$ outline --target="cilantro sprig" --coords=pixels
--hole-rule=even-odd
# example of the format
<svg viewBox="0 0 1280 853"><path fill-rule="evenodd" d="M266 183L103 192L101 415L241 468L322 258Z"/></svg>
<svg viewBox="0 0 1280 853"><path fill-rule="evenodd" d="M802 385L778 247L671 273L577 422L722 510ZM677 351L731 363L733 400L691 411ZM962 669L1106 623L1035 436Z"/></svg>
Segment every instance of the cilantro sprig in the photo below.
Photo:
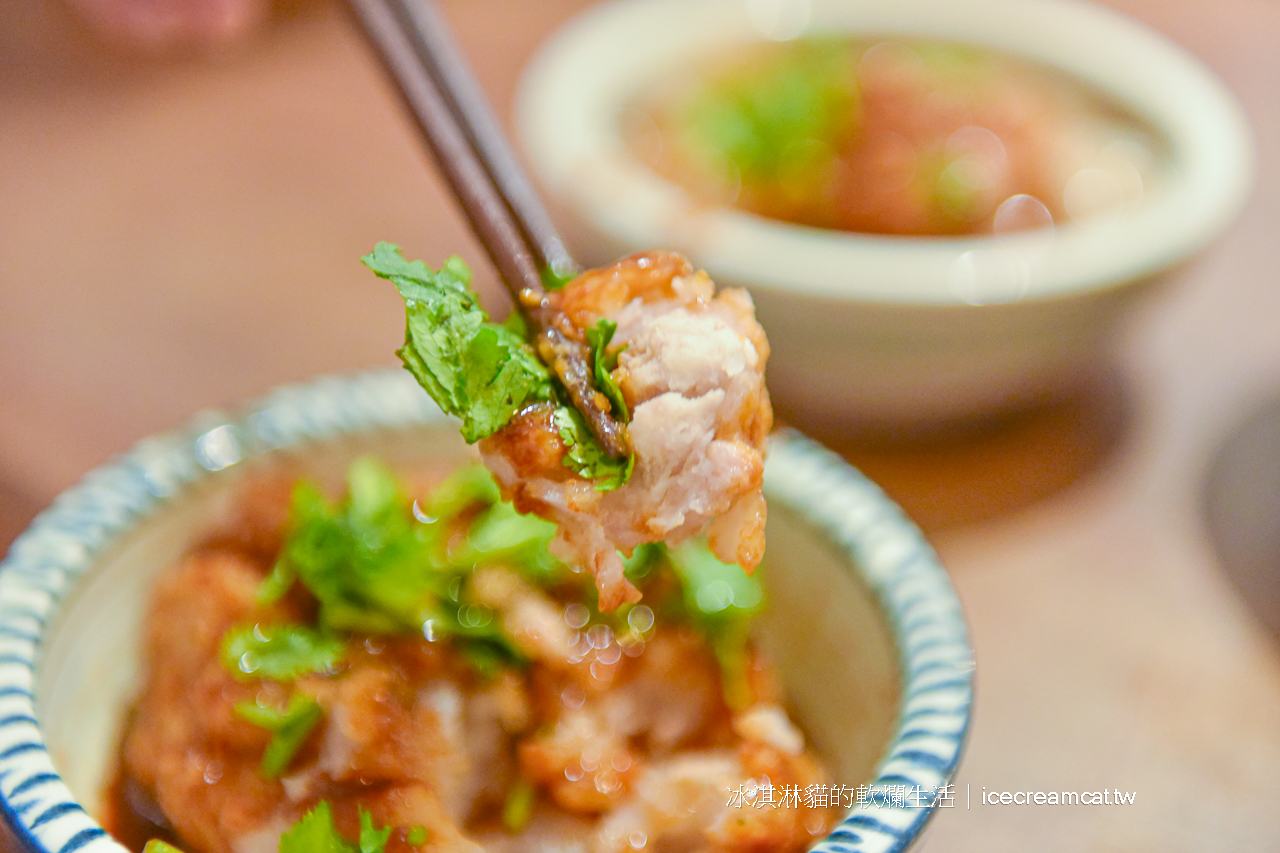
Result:
<svg viewBox="0 0 1280 853"><path fill-rule="evenodd" d="M391 831L391 826L375 829L371 815L364 807L359 808L360 830L358 841L352 843L337 832L330 803L322 800L280 837L279 853L384 853Z"/></svg>
<svg viewBox="0 0 1280 853"><path fill-rule="evenodd" d="M255 624L235 626L223 636L220 652L224 666L239 678L262 677L279 680L291 680L306 673L331 671L336 667L345 650L345 642L334 635L299 625L270 625Z"/></svg>
<svg viewBox="0 0 1280 853"><path fill-rule="evenodd" d="M634 469L635 457L633 453L622 459L610 457L595 440L584 417L576 409L569 407L559 407L554 414L556 428L565 447L564 465L585 478L595 480L595 488L599 491L609 491L619 488L628 481Z"/></svg>
<svg viewBox="0 0 1280 853"><path fill-rule="evenodd" d="M563 463L581 477L596 481L599 490L616 489L626 482L634 465L634 456L615 460L601 448L582 417L566 403L559 384L519 331L519 323L498 324L491 321L470 286L471 271L461 259L453 256L436 272L419 260L407 261L394 244L380 242L362 261L374 274L395 284L406 305L405 343L397 352L404 365L444 411L461 419L461 434L471 444L504 428L518 411L538 401L556 405L556 426L568 449ZM607 372L608 357L602 353L613 333L602 335L599 325L586 334L595 354L595 380L612 403L625 409L620 390Z"/></svg>
<svg viewBox="0 0 1280 853"><path fill-rule="evenodd" d="M528 663L516 642L505 632L500 615L481 605L471 594L470 577L479 566L500 565L515 571L535 586L560 592L576 584L589 604L594 587L549 554L548 545L556 529L548 521L519 513L501 498L490 474L480 465L463 466L418 501L411 502L388 467L371 457L361 457L349 467L345 497L333 502L306 480L295 487L289 530L273 571L261 587L277 598L298 583L315 598L315 625L259 623L234 626L221 639L221 661L238 679L266 678L287 683L307 674L330 675L338 672L347 648L347 633L409 633L449 643L482 676ZM664 590L654 606L692 622L705 635L719 661L726 700L736 709L747 700L747 625L763 601L759 582L715 558L703 543L691 541L675 548L647 542L626 561L627 576L650 592ZM261 760L261 773L269 779L281 776L325 716L321 703L295 687L285 708L252 700L234 706L237 716L272 733ZM321 812L295 825L297 852L319 850L352 853L346 842L327 831L332 821ZM520 824L529 806L527 792L513 789L503 820Z"/></svg>
<svg viewBox="0 0 1280 853"><path fill-rule="evenodd" d="M158 838L152 838L145 843L142 853L185 853L181 849Z"/></svg>
<svg viewBox="0 0 1280 853"><path fill-rule="evenodd" d="M367 456L350 466L346 497L333 504L314 485L302 481L294 490L291 529L278 560L278 571L296 578L317 600L319 633L358 632L380 634L415 633L434 639L450 639L483 674L502 666L523 665L524 657L492 612L470 599L467 583L469 575L479 565L503 562L542 584L566 570L546 552L555 527L540 518L520 515L501 499L489 473L480 465L461 468L413 508L389 468Z"/></svg>
<svg viewBox="0 0 1280 853"><path fill-rule="evenodd" d="M239 703L235 707L235 713L244 720L272 732L272 737L264 751L260 767L263 776L269 779L277 778L283 773L312 731L324 717L324 709L314 698L300 694L294 694L285 710L281 710L252 701Z"/></svg>
<svg viewBox="0 0 1280 853"><path fill-rule="evenodd" d="M295 487L291 512L291 531L278 560L319 600L319 625L330 630L387 633L418 630L428 620L439 617L438 606L449 581L439 570L437 539L444 530L441 524L421 524L415 519L392 474L380 462L362 457L349 468L347 493L343 500L332 505L318 487L305 481Z"/></svg>
<svg viewBox="0 0 1280 853"><path fill-rule="evenodd" d="M585 335L586 341L591 350L594 379L598 388L610 402L613 413L619 422L625 423L630 421L629 411L621 390L611 373L617 368L619 357L623 348L610 350L609 346L617 330L617 322L601 318L594 327L586 330Z"/></svg>
<svg viewBox="0 0 1280 853"><path fill-rule="evenodd" d="M851 132L858 119L859 107L856 80L856 55L851 47L832 38L802 42L775 56L765 57L748 69L725 75L690 99L684 109L685 141L693 152L712 161L728 161L747 183L791 188L793 194L825 179L824 166L831 158L840 137Z"/></svg>
<svg viewBox="0 0 1280 853"><path fill-rule="evenodd" d="M471 443L499 431L527 402L552 400L551 374L519 335L507 327L491 322L470 286L471 271L459 257L452 257L435 273L420 260L406 261L396 246L381 241L362 261L377 275L395 284L406 304L406 342L397 352L405 365L443 410L462 419L462 436Z"/></svg>
<svg viewBox="0 0 1280 853"><path fill-rule="evenodd" d="M720 666L722 687L727 704L734 709L744 708L751 698L747 672L748 661L747 648L750 622L763 606L764 598L762 586L756 577L746 575L738 566L722 562L701 542L690 540L676 547L667 549L667 559L680 582L683 611L709 642Z"/></svg>

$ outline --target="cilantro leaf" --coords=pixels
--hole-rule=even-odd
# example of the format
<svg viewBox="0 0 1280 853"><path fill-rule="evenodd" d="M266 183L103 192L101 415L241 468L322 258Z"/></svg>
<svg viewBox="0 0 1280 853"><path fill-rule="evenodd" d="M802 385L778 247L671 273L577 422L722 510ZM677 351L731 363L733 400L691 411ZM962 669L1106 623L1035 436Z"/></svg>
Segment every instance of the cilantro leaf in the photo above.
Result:
<svg viewBox="0 0 1280 853"><path fill-rule="evenodd" d="M295 580L295 574L289 563L283 560L277 560L268 575L259 586L255 595L256 603L264 606L272 604L283 598Z"/></svg>
<svg viewBox="0 0 1280 853"><path fill-rule="evenodd" d="M504 827L510 832L516 832L524 828L532 818L536 800L536 789L528 779L520 778L512 786L508 792L501 811L501 820Z"/></svg>
<svg viewBox="0 0 1280 853"><path fill-rule="evenodd" d="M617 322L601 318L594 327L586 330L585 336L592 353L592 364L596 386L610 402L615 416L622 424L630 421L628 408L620 388L611 373L617 366L621 349L611 352L607 349L617 329Z"/></svg>
<svg viewBox="0 0 1280 853"><path fill-rule="evenodd" d="M450 553L450 559L462 564L475 564L485 562L501 562L513 567L535 583L551 582L564 577L565 565L550 556L547 547L555 533L555 525L537 516L520 514L510 503L496 502L477 517L464 541Z"/></svg>
<svg viewBox="0 0 1280 853"><path fill-rule="evenodd" d="M563 390L525 339L523 325L517 314L501 324L491 322L470 287L470 270L458 257L450 258L437 273L421 261L407 261L394 244L381 242L362 260L376 275L395 284L406 304L406 342L397 352L405 366L445 412L462 419L462 435L470 444L498 432L523 408L532 402L561 402ZM563 463L580 476L598 481L595 488L604 492L624 485L634 466L634 456L626 460L610 459L577 412L561 404L557 412L557 423L569 449ZM603 319L585 333L594 356L595 382L624 422L628 416L625 403L609 372L616 366L616 353L609 355L606 350L617 325Z"/></svg>
<svg viewBox="0 0 1280 853"><path fill-rule="evenodd" d="M763 593L759 580L746 574L738 565L721 562L702 541L688 540L678 546L669 548L668 553L672 566L683 584L686 608L695 618L706 625L754 615L762 607Z"/></svg>
<svg viewBox="0 0 1280 853"><path fill-rule="evenodd" d="M313 698L296 693L290 700L288 707L283 711L251 701L239 703L235 707L236 714L248 722L272 732L272 737L264 751L261 761L261 771L263 776L270 779L280 777L316 725L323 719L324 713L322 706Z"/></svg>
<svg viewBox="0 0 1280 853"><path fill-rule="evenodd" d="M490 474L481 466L471 466L456 472L431 494L419 501L416 514L389 469L370 457L355 461L348 475L348 493L344 500L332 506L314 486L302 482L295 490L291 531L282 550L282 559L319 602L319 621L326 629L372 633L423 633L431 639L450 639L483 674L504 666L523 666L525 659L492 612L468 599L467 576L477 565L502 561L539 582L565 570L545 552L554 528L540 519L518 515L510 505L501 503ZM468 536L454 537L459 522L466 522ZM449 543L459 538L464 544L450 548Z"/></svg>
<svg viewBox="0 0 1280 853"><path fill-rule="evenodd" d="M490 506L500 503L500 492L490 472L483 465L467 465L455 470L427 496L419 501L420 511L431 521L450 518L472 505L479 504Z"/></svg>
<svg viewBox="0 0 1280 853"><path fill-rule="evenodd" d="M841 137L851 132L859 114L859 99L856 81L856 54L852 48L835 40L813 40L724 76L689 101L682 124L686 129L687 142L693 151L713 160L723 159L734 165L745 181L757 184L774 184L796 195L826 179L825 167Z"/></svg>
<svg viewBox="0 0 1280 853"><path fill-rule="evenodd" d="M597 491L609 491L619 488L629 480L635 465L635 455L631 454L623 460L607 455L595 440L584 418L577 410L563 405L555 411L554 416L559 435L566 448L566 453L562 461L563 465L582 478L596 481L594 486Z"/></svg>
<svg viewBox="0 0 1280 853"><path fill-rule="evenodd" d="M669 562L682 583L684 609L710 643L720 665L723 690L727 704L734 709L744 708L750 698L750 690L747 680L747 652L748 628L751 620L763 606L763 590L757 578L745 574L739 566L721 562L701 541L690 540L668 550Z"/></svg>
<svg viewBox="0 0 1280 853"><path fill-rule="evenodd" d="M158 838L152 838L145 843L142 853L184 853L181 849L170 844Z"/></svg>
<svg viewBox="0 0 1280 853"><path fill-rule="evenodd" d="M359 853L383 853L391 832L391 826L386 826L379 830L374 828L372 816L369 812L361 808L359 812L360 827L359 844Z"/></svg>
<svg viewBox="0 0 1280 853"><path fill-rule="evenodd" d="M624 574L633 583L643 588L653 576L656 570L668 560L665 543L659 542L645 542L637 546L630 557L624 560Z"/></svg>
<svg viewBox="0 0 1280 853"><path fill-rule="evenodd" d="M359 843L353 843L345 839L337 832L330 804L322 800L281 836L278 853L384 853L391 827L374 830L371 814L364 807L359 807L360 829Z"/></svg>
<svg viewBox="0 0 1280 853"><path fill-rule="evenodd" d="M391 472L377 461L364 457L353 464L348 474L349 490L345 502L332 507L316 487L302 482L294 491L292 529L281 556L320 603L319 622L328 628L376 633L416 630L434 614L433 602L441 593L444 582L434 570L435 539L440 527L416 522Z"/></svg>
<svg viewBox="0 0 1280 853"><path fill-rule="evenodd" d="M397 352L407 368L444 411L462 419L462 435L471 444L500 430L529 401L551 399L551 375L520 335L508 327L490 322L469 285L470 271L459 258L452 258L436 273L420 261L406 261L394 245L379 242L372 253L361 259L377 276L394 282L406 304L406 344Z"/></svg>
<svg viewBox="0 0 1280 853"><path fill-rule="evenodd" d="M483 679L492 679L505 669L511 668L524 669L529 661L511 642L501 635L496 626L491 637L471 637L468 642L460 644L460 653L469 666Z"/></svg>
<svg viewBox="0 0 1280 853"><path fill-rule="evenodd" d="M339 835L334 825L331 807L327 801L322 801L301 818L280 837L279 853L355 853L353 846Z"/></svg>
<svg viewBox="0 0 1280 853"><path fill-rule="evenodd" d="M261 677L279 680L291 680L306 673L331 671L336 667L345 650L345 643L335 636L300 625L270 625L255 624L232 627L223 637L220 650L223 664L238 678Z"/></svg>

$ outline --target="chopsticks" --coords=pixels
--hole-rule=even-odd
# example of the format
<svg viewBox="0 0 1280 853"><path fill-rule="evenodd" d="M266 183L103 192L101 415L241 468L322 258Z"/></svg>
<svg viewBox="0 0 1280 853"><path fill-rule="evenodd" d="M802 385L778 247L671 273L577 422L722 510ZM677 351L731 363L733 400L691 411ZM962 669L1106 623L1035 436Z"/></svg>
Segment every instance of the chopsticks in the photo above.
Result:
<svg viewBox="0 0 1280 853"><path fill-rule="evenodd" d="M558 378L605 451L618 458L630 453L625 428L613 418L607 398L595 388L589 348L572 335L571 323L556 307L543 285L544 272L561 279L577 270L509 146L479 86L431 0L348 0L349 6L392 77L462 209L533 332L538 354Z"/></svg>

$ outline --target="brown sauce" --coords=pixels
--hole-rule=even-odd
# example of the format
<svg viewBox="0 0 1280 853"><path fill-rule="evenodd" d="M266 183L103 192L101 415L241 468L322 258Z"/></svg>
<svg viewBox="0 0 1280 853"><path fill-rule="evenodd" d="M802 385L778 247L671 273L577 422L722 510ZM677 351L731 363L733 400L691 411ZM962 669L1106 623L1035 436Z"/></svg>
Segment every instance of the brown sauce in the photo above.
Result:
<svg viewBox="0 0 1280 853"><path fill-rule="evenodd" d="M181 848L183 843L164 815L157 802L154 793L146 788L129 772L122 755L118 752L114 763L115 771L104 796L101 817L102 826L124 846L136 853L141 853L148 840L157 839Z"/></svg>

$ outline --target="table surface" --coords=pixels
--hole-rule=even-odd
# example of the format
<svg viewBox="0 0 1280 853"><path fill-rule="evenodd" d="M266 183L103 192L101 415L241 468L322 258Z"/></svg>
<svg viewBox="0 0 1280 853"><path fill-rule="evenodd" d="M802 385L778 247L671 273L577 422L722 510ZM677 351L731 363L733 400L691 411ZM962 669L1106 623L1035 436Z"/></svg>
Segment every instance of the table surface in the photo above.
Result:
<svg viewBox="0 0 1280 853"><path fill-rule="evenodd" d="M939 812L922 848L941 851L1258 851L1280 847L1280 813L1273 793L1280 762L1280 650L1215 554L1203 517L1205 475L1221 446L1248 414L1280 394L1280 292L1273 280L1280 263L1280 3L1270 0L1111 0L1201 56L1242 99L1258 142L1258 185L1240 220L1217 245L1141 310L1123 331L1113 382L1104 389L985 433L926 448L850 451L929 531L968 611L978 663L975 719L953 809ZM481 258L375 66L337 8L297 2L266 34L237 49L198 58L140 58L100 47L55 0L14 0L0 5L0 543L6 542L62 488L148 433L181 425L197 410L240 404L279 382L391 363L403 321L399 306L355 260L381 238L399 242L411 256ZM543 38L587 0L450 0L445 7L495 104L509 107L520 67ZM1137 792L1132 806L983 806L981 791L1105 790ZM482 288L495 294L492 276L477 262Z"/></svg>

